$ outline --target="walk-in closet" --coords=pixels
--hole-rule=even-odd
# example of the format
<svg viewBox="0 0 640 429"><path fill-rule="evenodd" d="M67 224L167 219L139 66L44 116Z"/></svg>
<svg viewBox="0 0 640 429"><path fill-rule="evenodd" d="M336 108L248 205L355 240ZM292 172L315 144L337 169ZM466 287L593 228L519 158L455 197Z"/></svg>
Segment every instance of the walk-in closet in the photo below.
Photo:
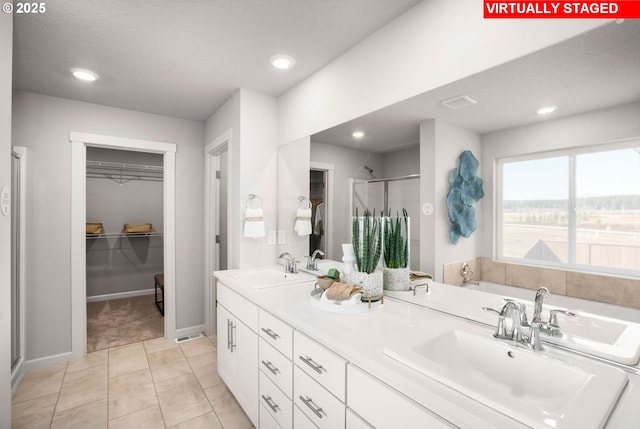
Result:
<svg viewBox="0 0 640 429"><path fill-rule="evenodd" d="M321 250L324 254L326 251L326 239L325 235L326 231L326 181L327 171L321 170L312 170L310 172L310 199L312 211L312 233L309 237L309 255L312 255L315 250Z"/></svg>
<svg viewBox="0 0 640 429"><path fill-rule="evenodd" d="M88 147L86 158L86 286L87 308L87 351L90 352L164 336L163 221L163 156L158 154Z"/></svg>

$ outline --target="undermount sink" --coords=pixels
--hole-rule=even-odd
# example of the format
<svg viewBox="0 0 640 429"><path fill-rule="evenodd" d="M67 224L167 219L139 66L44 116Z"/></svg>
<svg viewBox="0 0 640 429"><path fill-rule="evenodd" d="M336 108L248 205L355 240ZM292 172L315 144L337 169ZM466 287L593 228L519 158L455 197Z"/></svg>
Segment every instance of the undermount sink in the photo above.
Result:
<svg viewBox="0 0 640 429"><path fill-rule="evenodd" d="M459 330L451 330L414 346L402 345L385 348L384 353L395 360L533 428L582 428L602 428L627 381L627 375L619 369L583 358L556 351L537 352L503 341L494 339L488 331L486 336Z"/></svg>
<svg viewBox="0 0 640 429"><path fill-rule="evenodd" d="M289 273L284 271L284 268L280 267L268 267L254 270L235 270L229 271L229 275L249 285L256 289L260 289L287 285L312 281L314 278L304 273Z"/></svg>

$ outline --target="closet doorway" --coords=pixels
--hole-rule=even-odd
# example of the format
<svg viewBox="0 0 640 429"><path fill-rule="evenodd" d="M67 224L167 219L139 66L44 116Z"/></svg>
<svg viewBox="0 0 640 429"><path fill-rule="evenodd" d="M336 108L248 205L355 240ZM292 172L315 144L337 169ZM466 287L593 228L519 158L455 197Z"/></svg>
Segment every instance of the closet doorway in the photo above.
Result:
<svg viewBox="0 0 640 429"><path fill-rule="evenodd" d="M176 165L176 144L75 132L71 131L69 137L71 145L71 321L72 358L79 358L87 354L87 300L86 275L87 271L86 258L87 251L86 222L86 196L87 180L86 173L87 149L95 147L100 148L159 154L163 157L163 229L162 233L163 249L164 290L163 298L165 302L164 321L164 338L176 338L175 269L176 261L175 232ZM153 278L151 284L147 287L153 287Z"/></svg>
<svg viewBox="0 0 640 429"><path fill-rule="evenodd" d="M319 250L323 252L326 259L333 259L334 253L337 254L333 249L333 238L332 214L333 206L332 202L333 194L333 176L334 166L331 164L311 162L310 169L309 198L311 202L312 214L312 234L309 235L309 243L308 254L312 255L315 250Z"/></svg>
<svg viewBox="0 0 640 429"><path fill-rule="evenodd" d="M152 339L164 336L163 308L164 304L163 187L163 156L159 154L90 147L86 150L86 217L87 221L86 254L87 352L91 352Z"/></svg>

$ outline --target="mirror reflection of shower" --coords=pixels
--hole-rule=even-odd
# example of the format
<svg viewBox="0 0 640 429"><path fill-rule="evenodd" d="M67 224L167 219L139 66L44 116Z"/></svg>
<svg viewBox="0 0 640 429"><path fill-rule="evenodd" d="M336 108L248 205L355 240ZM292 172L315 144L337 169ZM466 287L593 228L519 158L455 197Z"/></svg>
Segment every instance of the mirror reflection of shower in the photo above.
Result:
<svg viewBox="0 0 640 429"><path fill-rule="evenodd" d="M402 208L406 209L409 215L411 224L410 233L410 269L419 271L420 255L420 229L419 214L420 174L411 174L398 177L379 179L350 179L350 206L351 214L354 215L357 207L359 213L363 213L365 209L375 210L377 215L382 211L385 215L389 214L393 217L402 213Z"/></svg>

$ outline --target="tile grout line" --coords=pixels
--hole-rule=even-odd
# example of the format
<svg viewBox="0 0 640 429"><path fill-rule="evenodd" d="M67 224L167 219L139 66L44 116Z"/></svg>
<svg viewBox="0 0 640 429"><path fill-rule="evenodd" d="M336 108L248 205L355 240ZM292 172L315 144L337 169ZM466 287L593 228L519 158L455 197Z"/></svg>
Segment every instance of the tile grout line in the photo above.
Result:
<svg viewBox="0 0 640 429"><path fill-rule="evenodd" d="M56 401L53 412L50 419L49 428L51 428L57 411L58 404L61 394L62 388L64 384L64 381L66 377L69 364L69 362L66 362L64 370L64 374L58 391Z"/></svg>
<svg viewBox="0 0 640 429"><path fill-rule="evenodd" d="M157 404L158 408L160 411L163 422L164 428L167 429L167 425L162 407L160 403L159 396L157 390L155 378L151 369L151 366L149 362L148 355L148 351L144 341L142 342L144 353L145 351L145 358L147 361L147 363L153 386L156 397Z"/></svg>
<svg viewBox="0 0 640 429"><path fill-rule="evenodd" d="M185 357L186 361L195 377L202 391L205 396L210 407L216 418L220 424L223 428L224 429L222 422L208 396L205 391L205 389L202 385L199 378L195 375L195 372L188 357L186 355ZM206 335L205 337L211 344L211 341ZM184 355L184 351L182 351L181 345L178 345L183 353ZM217 364L216 366L216 372L217 370ZM207 352L203 353L204 354Z"/></svg>

